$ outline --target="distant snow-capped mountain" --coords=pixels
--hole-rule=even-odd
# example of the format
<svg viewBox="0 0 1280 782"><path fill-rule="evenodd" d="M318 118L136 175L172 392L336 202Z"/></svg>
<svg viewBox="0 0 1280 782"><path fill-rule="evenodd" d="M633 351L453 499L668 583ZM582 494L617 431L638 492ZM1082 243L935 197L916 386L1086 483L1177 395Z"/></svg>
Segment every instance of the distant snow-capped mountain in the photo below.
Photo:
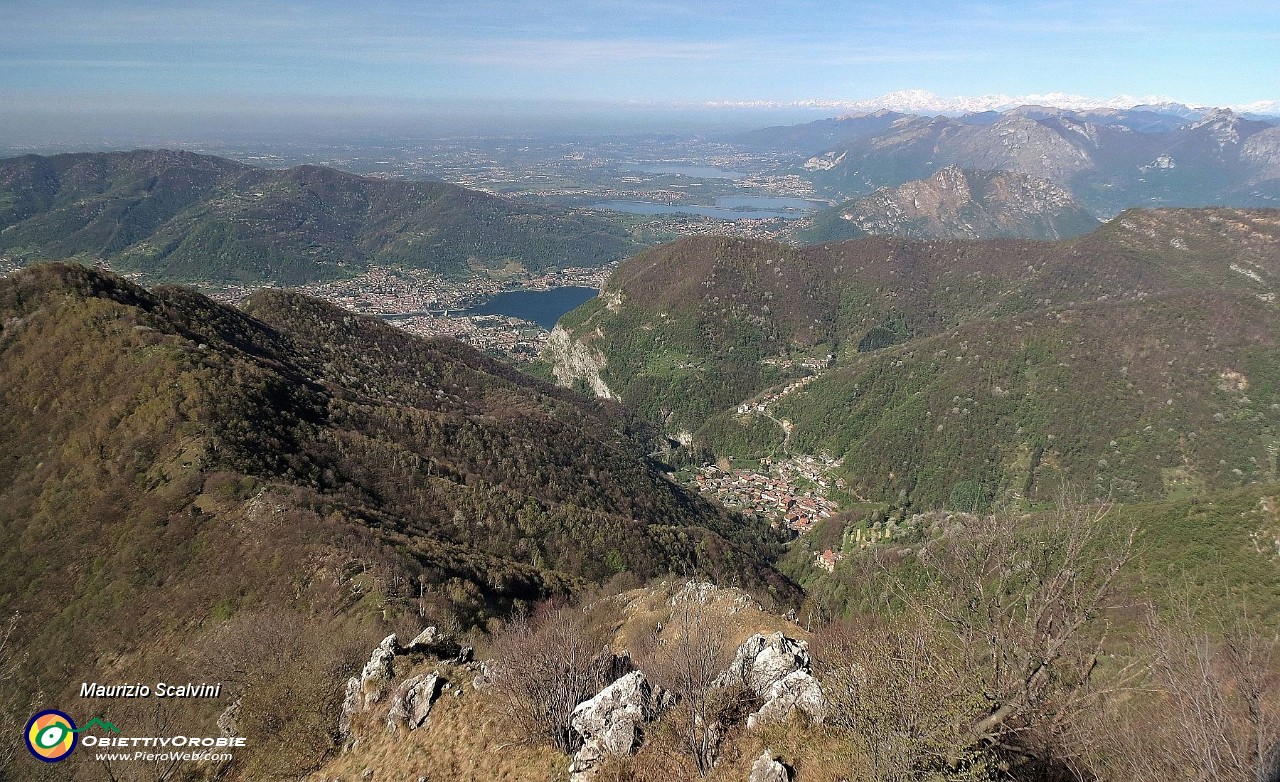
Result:
<svg viewBox="0 0 1280 782"><path fill-rule="evenodd" d="M884 110L915 114L940 115L957 115L993 111L1003 111L1030 105L1080 111L1112 110L1141 108L1145 110L1190 117L1199 116L1216 107L1185 104L1166 97L1122 95L1105 99L1101 99L1060 92L1021 95L991 94L976 96L940 96L924 89L908 89L891 92L874 98L851 100L831 100L817 99L797 101L786 105L809 108L822 108L854 114ZM1280 116L1280 100L1261 100L1249 103L1227 104L1215 108L1229 108L1241 114ZM751 102L733 105L752 107L780 106L784 104L768 102Z"/></svg>
<svg viewBox="0 0 1280 782"><path fill-rule="evenodd" d="M1280 123L1249 118L1229 109L1213 109L1189 118L1134 109L1071 110L1041 106L1025 106L1014 109L952 116L912 114L862 114L797 126L767 129L741 137L743 142L797 155L793 171L811 181L822 195L842 200L862 198L877 189L928 178L949 164L965 170L1014 172L1053 182L1098 216L1110 216L1134 205L1206 206L1211 205L1274 206L1280 198Z"/></svg>
<svg viewBox="0 0 1280 782"><path fill-rule="evenodd" d="M1059 92L1016 96L1001 94L944 97L925 90L913 89L893 92L874 98L848 102L848 111L869 111L883 108L912 113L947 114L960 114L990 111L1003 111L1027 105L1034 105L1073 110L1128 109L1138 105L1171 104L1170 108L1180 105L1170 99L1156 96L1139 97L1124 95L1106 99L1098 99Z"/></svg>

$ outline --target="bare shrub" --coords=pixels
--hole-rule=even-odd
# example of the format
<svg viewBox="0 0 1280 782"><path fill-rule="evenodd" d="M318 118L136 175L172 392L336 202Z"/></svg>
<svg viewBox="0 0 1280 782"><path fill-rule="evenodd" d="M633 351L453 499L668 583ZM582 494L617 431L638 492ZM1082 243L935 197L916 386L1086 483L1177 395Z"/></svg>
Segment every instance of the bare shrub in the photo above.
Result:
<svg viewBox="0 0 1280 782"><path fill-rule="evenodd" d="M823 674L835 688L837 717L861 741L879 779L914 773L981 773L986 759L997 758L1002 768L1020 778L1031 772L1044 779L1081 776L1078 726L1108 695L1132 687L1141 674L1140 665L1115 665L1108 656L1110 620L1120 606L1118 580L1134 553L1135 529L1113 527L1108 517L1109 507L1078 502L1064 495L1054 511L1035 516L997 515L955 517L910 559L895 551L878 556L880 570L867 573L866 590L874 603L890 603L895 615L886 619L883 607L852 620L858 624L828 631L817 657L830 656ZM884 724L884 730L867 734L866 724Z"/></svg>
<svg viewBox="0 0 1280 782"><path fill-rule="evenodd" d="M899 592L911 610L922 616L932 616L956 639L960 657L985 700L982 709L971 717L968 728L975 744L998 749L1015 761L1071 762L1077 750L1064 738L1083 714L1094 711L1101 695L1133 681L1138 673L1133 667L1111 672L1105 687L1096 678L1108 635L1110 613L1116 606L1118 577L1133 555L1136 529L1115 529L1108 522L1109 507L1082 503L1063 497L1054 511L1033 520L999 514L972 521L966 528L947 534L920 556L933 589L923 592L902 587Z"/></svg>
<svg viewBox="0 0 1280 782"><path fill-rule="evenodd" d="M315 770L334 747L337 718L347 678L357 671L370 650L367 638L331 618L285 613L248 613L235 616L213 633L206 648L208 668L212 679L224 682L241 700L238 722L240 735L252 736L252 751L234 761L246 778L265 779L297 778Z"/></svg>
<svg viewBox="0 0 1280 782"><path fill-rule="evenodd" d="M1142 696L1112 704L1094 727L1093 736L1098 745L1098 765L1108 770L1108 776L1143 782L1179 778L1190 782L1270 780L1276 761L1275 753L1280 734L1280 647L1274 634L1261 631L1258 621L1243 613L1234 615L1219 608L1209 617L1184 593L1174 601L1177 607L1164 618L1152 614L1148 621L1146 653L1150 660L1150 673Z"/></svg>
<svg viewBox="0 0 1280 782"><path fill-rule="evenodd" d="M990 758L974 746L968 723L985 708L981 690L955 639L929 613L909 612L901 615L863 618L828 625L814 638L814 649L827 706L827 724L846 733L867 764L858 777L877 782L935 779L990 779Z"/></svg>
<svg viewBox="0 0 1280 782"><path fill-rule="evenodd" d="M581 739L572 728L570 722L574 707L592 697L611 682L612 662L601 654L607 650L609 638L605 628L579 609L547 603L542 605L531 615L517 615L496 634L491 649L493 660L492 689L514 734L526 741L544 741L565 754L573 753L581 744Z"/></svg>
<svg viewBox="0 0 1280 782"><path fill-rule="evenodd" d="M104 758L100 763L101 775L109 782L176 782L197 777L198 773L185 765L178 753L155 753L151 760L119 762L112 756ZM130 729L152 736L164 736L178 734L188 722L185 705L172 699L152 698L130 710ZM217 767L219 772L225 768L225 763Z"/></svg>
<svg viewBox="0 0 1280 782"><path fill-rule="evenodd" d="M665 719L678 738L680 749L692 758L694 767L699 775L706 776L715 765L720 744L729 728L742 720L752 703L752 694L739 686L716 687L716 679L733 662L737 646L733 643L734 629L726 614L709 600L691 598L678 601L672 608L665 629L637 655L640 666L653 681L676 695L679 704Z"/></svg>

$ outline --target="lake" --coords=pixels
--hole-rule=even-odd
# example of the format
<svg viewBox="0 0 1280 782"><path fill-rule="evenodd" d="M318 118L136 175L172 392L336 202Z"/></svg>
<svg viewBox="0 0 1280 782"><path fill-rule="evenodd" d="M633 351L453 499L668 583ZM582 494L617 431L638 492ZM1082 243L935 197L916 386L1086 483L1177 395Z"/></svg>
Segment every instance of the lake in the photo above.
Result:
<svg viewBox="0 0 1280 782"><path fill-rule="evenodd" d="M657 174L673 174L696 178L711 179L725 179L734 180L746 178L747 174L743 172L728 170L710 166L706 166L671 164L628 164L628 170Z"/></svg>
<svg viewBox="0 0 1280 782"><path fill-rule="evenodd" d="M628 213L649 215L666 214L689 214L727 220L783 218L796 220L825 205L798 198L745 196L741 197L716 197L714 206L692 205L673 205L634 201L610 201L594 203L593 207Z"/></svg>
<svg viewBox="0 0 1280 782"><path fill-rule="evenodd" d="M715 198L715 206L728 209L745 208L810 211L827 206L825 203L809 201L798 197L727 196Z"/></svg>
<svg viewBox="0 0 1280 782"><path fill-rule="evenodd" d="M594 288L571 286L539 290L518 290L499 293L468 311L467 314L484 315L500 315L528 320L539 324L548 330L552 329L561 316L594 298L599 292Z"/></svg>

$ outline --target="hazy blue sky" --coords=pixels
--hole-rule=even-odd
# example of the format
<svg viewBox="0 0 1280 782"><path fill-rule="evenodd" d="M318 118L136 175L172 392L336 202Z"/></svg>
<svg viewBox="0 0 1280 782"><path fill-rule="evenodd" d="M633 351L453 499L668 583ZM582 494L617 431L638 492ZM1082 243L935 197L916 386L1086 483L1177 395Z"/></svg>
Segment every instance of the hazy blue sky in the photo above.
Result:
<svg viewBox="0 0 1280 782"><path fill-rule="evenodd" d="M966 0L896 0L892 2L808 2L803 0L664 2L655 0L597 1L309 2L86 0L0 0L0 97L15 113L34 109L115 108L162 104L175 110L232 107L265 112L281 110L358 111L456 101L556 100L673 103L865 98L904 88L923 88L942 95L1017 94L1057 91L1093 96L1162 95L1207 106L1280 98L1280 3L1275 0L1083 0L1003 3Z"/></svg>

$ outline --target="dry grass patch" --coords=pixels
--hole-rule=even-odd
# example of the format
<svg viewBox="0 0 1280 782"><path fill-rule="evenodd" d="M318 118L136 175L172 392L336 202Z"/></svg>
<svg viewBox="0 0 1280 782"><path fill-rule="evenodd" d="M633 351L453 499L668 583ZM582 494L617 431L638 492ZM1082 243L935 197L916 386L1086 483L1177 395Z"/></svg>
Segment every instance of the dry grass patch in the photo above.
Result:
<svg viewBox="0 0 1280 782"><path fill-rule="evenodd" d="M543 782L567 778L568 758L546 746L520 742L504 724L503 716L488 693L476 692L470 684L475 673L465 667L428 662L396 673L398 680L439 669L452 686L461 686L462 694L442 693L426 723L416 731L389 731L386 726L386 700L354 721L354 731L359 740L354 750L337 756L308 778L314 782L328 782L335 778L358 780L366 769L374 770L373 780L416 780L422 776L429 780L492 780L496 782Z"/></svg>

